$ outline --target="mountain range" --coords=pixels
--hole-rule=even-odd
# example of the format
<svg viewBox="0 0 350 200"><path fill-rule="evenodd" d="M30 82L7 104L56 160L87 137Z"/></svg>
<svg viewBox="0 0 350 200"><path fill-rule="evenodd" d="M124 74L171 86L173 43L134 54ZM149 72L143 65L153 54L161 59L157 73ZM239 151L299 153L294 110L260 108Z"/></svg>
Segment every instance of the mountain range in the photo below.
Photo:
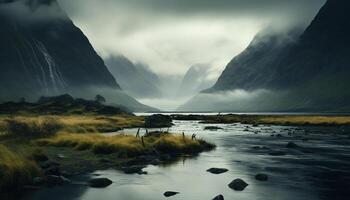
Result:
<svg viewBox="0 0 350 200"><path fill-rule="evenodd" d="M328 0L308 27L299 35L299 31L281 32L275 33L268 30L259 33L245 50L231 61L213 87L204 91L179 109L200 110L218 105L214 98L207 97L218 95L236 98L225 101L227 106L221 106L221 110L242 111L242 106L249 111L350 111L350 93L348 89L350 82L349 54L350 50L350 20L350 2L346 0ZM250 95L256 99L247 100ZM238 92L242 101L237 100Z"/></svg>

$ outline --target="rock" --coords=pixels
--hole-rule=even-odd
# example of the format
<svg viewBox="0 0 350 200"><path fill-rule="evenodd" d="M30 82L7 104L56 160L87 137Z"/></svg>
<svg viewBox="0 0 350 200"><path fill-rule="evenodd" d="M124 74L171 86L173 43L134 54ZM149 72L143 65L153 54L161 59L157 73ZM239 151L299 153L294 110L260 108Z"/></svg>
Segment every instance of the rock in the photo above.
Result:
<svg viewBox="0 0 350 200"><path fill-rule="evenodd" d="M282 156L286 155L286 153L282 151L273 151L269 153L269 155L274 156Z"/></svg>
<svg viewBox="0 0 350 200"><path fill-rule="evenodd" d="M277 134L277 137L282 137L282 135L281 134Z"/></svg>
<svg viewBox="0 0 350 200"><path fill-rule="evenodd" d="M72 182L68 179L62 176L50 175L49 175L46 177L47 183L50 187L51 186L61 185L70 183Z"/></svg>
<svg viewBox="0 0 350 200"><path fill-rule="evenodd" d="M57 166L52 166L44 170L44 174L47 175L54 175L58 176L61 175L60 170Z"/></svg>
<svg viewBox="0 0 350 200"><path fill-rule="evenodd" d="M215 131L218 130L223 129L223 128L215 126L207 126L203 129L206 130L211 130Z"/></svg>
<svg viewBox="0 0 350 200"><path fill-rule="evenodd" d="M232 181L228 186L232 189L238 191L242 191L249 185L246 182L241 179L236 179Z"/></svg>
<svg viewBox="0 0 350 200"><path fill-rule="evenodd" d="M137 174L135 173L139 174L143 174L144 173L142 169L146 166L129 166L127 167L123 167L122 170L125 174Z"/></svg>
<svg viewBox="0 0 350 200"><path fill-rule="evenodd" d="M106 178L93 178L95 179L91 179L88 183L89 186L95 188L103 188L107 187L113 183L110 179Z"/></svg>
<svg viewBox="0 0 350 200"><path fill-rule="evenodd" d="M174 196L180 193L178 192L168 191L163 194L165 195L163 196L168 197Z"/></svg>
<svg viewBox="0 0 350 200"><path fill-rule="evenodd" d="M172 124L172 119L171 117L166 115L157 114L155 115L149 116L145 118L145 127L148 128L157 128L170 127L174 124Z"/></svg>
<svg viewBox="0 0 350 200"><path fill-rule="evenodd" d="M220 174L225 173L230 170L223 168L211 168L206 171L209 172L213 174Z"/></svg>
<svg viewBox="0 0 350 200"><path fill-rule="evenodd" d="M287 142L289 143L285 146L288 148L295 148L300 147L298 145L293 142Z"/></svg>
<svg viewBox="0 0 350 200"><path fill-rule="evenodd" d="M224 199L223 195L219 195L217 196L211 200L224 200Z"/></svg>
<svg viewBox="0 0 350 200"><path fill-rule="evenodd" d="M257 174L255 177L256 180L263 181L268 181L268 175L264 174Z"/></svg>
<svg viewBox="0 0 350 200"><path fill-rule="evenodd" d="M46 169L54 166L55 167L61 166L60 165L58 162L50 160L48 160L40 164L41 168Z"/></svg>

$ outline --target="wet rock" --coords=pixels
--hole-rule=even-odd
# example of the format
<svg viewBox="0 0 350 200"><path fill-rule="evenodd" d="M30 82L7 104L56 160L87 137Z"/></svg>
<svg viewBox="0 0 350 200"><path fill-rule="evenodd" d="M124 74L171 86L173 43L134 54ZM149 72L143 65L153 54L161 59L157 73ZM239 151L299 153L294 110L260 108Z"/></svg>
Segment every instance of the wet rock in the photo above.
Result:
<svg viewBox="0 0 350 200"><path fill-rule="evenodd" d="M217 196L211 200L224 200L224 199L223 195L219 195Z"/></svg>
<svg viewBox="0 0 350 200"><path fill-rule="evenodd" d="M122 170L125 174L144 174L143 170L142 169L146 167L144 166L126 166L128 167L123 167Z"/></svg>
<svg viewBox="0 0 350 200"><path fill-rule="evenodd" d="M262 174L257 174L255 177L256 180L263 181L268 181L268 175L264 174L260 173Z"/></svg>
<svg viewBox="0 0 350 200"><path fill-rule="evenodd" d="M58 167L59 166L52 166L44 170L44 174L47 175L54 175L58 176L61 175L60 170Z"/></svg>
<svg viewBox="0 0 350 200"><path fill-rule="evenodd" d="M223 129L223 128L215 126L207 126L203 129L206 130L213 130L214 131Z"/></svg>
<svg viewBox="0 0 350 200"><path fill-rule="evenodd" d="M95 188L103 188L107 187L113 183L110 179L106 178L93 178L95 179L91 179L88 183L89 186Z"/></svg>
<svg viewBox="0 0 350 200"><path fill-rule="evenodd" d="M287 154L283 151L273 151L268 153L270 154L268 155L275 156L283 156Z"/></svg>
<svg viewBox="0 0 350 200"><path fill-rule="evenodd" d="M298 145L293 142L287 142L289 143L285 146L288 148L295 148L300 147Z"/></svg>
<svg viewBox="0 0 350 200"><path fill-rule="evenodd" d="M57 167L61 165L58 163L58 162L50 160L48 160L40 164L40 167L44 169L46 169L52 167Z"/></svg>
<svg viewBox="0 0 350 200"><path fill-rule="evenodd" d="M230 170L223 168L211 168L206 171L209 172L213 174L220 174L225 173Z"/></svg>
<svg viewBox="0 0 350 200"><path fill-rule="evenodd" d="M71 183L72 182L68 179L62 176L50 175L49 175L46 177L47 183L49 186L53 186L67 184Z"/></svg>
<svg viewBox="0 0 350 200"><path fill-rule="evenodd" d="M170 127L174 124L172 124L172 119L171 117L166 115L157 114L155 115L149 116L145 118L145 127L148 128L155 128Z"/></svg>
<svg viewBox="0 0 350 200"><path fill-rule="evenodd" d="M238 191L242 191L249 185L246 182L241 179L236 179L232 181L228 186L232 189Z"/></svg>
<svg viewBox="0 0 350 200"><path fill-rule="evenodd" d="M169 197L174 196L180 193L178 192L170 191L166 191L164 194L165 197Z"/></svg>

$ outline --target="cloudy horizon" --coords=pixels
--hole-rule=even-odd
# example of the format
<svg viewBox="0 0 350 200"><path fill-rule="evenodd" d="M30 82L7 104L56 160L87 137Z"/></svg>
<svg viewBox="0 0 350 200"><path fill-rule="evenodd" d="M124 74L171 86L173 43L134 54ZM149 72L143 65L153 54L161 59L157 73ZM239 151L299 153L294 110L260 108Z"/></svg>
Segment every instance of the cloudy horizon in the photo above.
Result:
<svg viewBox="0 0 350 200"><path fill-rule="evenodd" d="M153 71L159 74L172 75L182 75L193 65L203 63L211 65L214 76L218 76L230 60L247 46L258 32L267 26L272 26L278 29L287 29L294 26L306 27L326 0L311 0L306 2L302 0L291 1L283 0L267 0L263 1L255 0L249 0L244 2L235 0L219 0L214 2L209 0L179 0L175 1L151 0L144 1L136 0L107 0L103 1L93 0L59 0L60 4L72 19L76 25L82 29L101 56L105 58L111 55L122 54L134 62L147 63Z"/></svg>

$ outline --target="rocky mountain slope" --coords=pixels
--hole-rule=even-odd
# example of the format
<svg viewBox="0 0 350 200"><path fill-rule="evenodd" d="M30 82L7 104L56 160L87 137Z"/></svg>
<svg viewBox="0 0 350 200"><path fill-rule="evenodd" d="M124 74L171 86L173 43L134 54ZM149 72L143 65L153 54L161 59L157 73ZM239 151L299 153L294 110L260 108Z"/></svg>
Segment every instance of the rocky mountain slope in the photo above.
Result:
<svg viewBox="0 0 350 200"><path fill-rule="evenodd" d="M56 0L0 0L0 71L0 101L16 100L23 97L29 100L34 100L43 95L47 96L68 93L80 97L92 98L97 94L101 94L109 97L110 102L114 103L135 109L149 109L125 94L121 91L119 86L114 78L81 30L77 28L61 8Z"/></svg>
<svg viewBox="0 0 350 200"><path fill-rule="evenodd" d="M243 90L248 93L252 93L263 90L275 94L273 95L264 95L264 101L271 101L270 105L264 104L265 108L260 107L259 110L274 111L296 110L301 111L343 111L350 110L350 93L347 87L350 83L349 74L350 76L349 60L348 56L350 53L350 24L348 20L350 17L350 2L345 0L328 0L309 26L300 36L290 40L290 34L279 34L275 36L262 37L258 35L249 47L242 53L233 59L228 65L215 85L201 94L208 94L223 93L236 90ZM197 102L193 99L191 103L185 106L187 109ZM225 109L234 108L232 104ZM258 105L260 101L251 101ZM280 104L281 100L286 103ZM251 106L256 108L256 104Z"/></svg>

